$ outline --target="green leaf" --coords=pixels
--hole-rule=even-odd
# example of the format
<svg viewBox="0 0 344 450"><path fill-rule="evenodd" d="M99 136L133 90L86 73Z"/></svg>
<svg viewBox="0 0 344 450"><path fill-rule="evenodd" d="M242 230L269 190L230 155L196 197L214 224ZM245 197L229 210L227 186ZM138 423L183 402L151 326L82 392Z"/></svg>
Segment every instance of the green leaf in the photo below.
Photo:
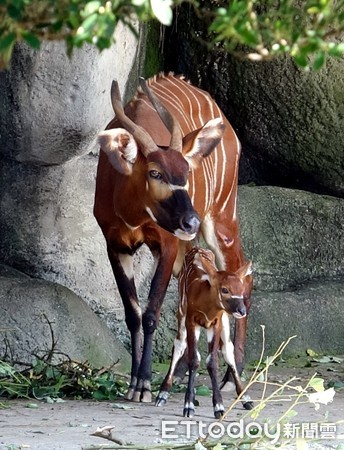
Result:
<svg viewBox="0 0 344 450"><path fill-rule="evenodd" d="M92 398L94 398L96 400L107 400L109 399L109 395L105 394L99 390L98 390L94 392L93 391Z"/></svg>
<svg viewBox="0 0 344 450"><path fill-rule="evenodd" d="M53 23L51 27L52 31L56 33L57 32L58 32L62 29L63 25L63 21L61 20L59 20L54 23Z"/></svg>
<svg viewBox="0 0 344 450"><path fill-rule="evenodd" d="M31 409L38 409L39 407L40 406L36 403L29 403L24 407Z"/></svg>
<svg viewBox="0 0 344 450"><path fill-rule="evenodd" d="M19 20L21 17L21 10L17 8L12 4L10 4L9 6L8 4L7 10L8 14L11 18L15 20Z"/></svg>
<svg viewBox="0 0 344 450"><path fill-rule="evenodd" d="M324 53L322 52L316 56L316 57L313 62L313 69L316 70L320 70L324 65L326 61L326 57Z"/></svg>
<svg viewBox="0 0 344 450"><path fill-rule="evenodd" d="M219 442L211 449L214 450L223 450L224 448L220 442Z"/></svg>
<svg viewBox="0 0 344 450"><path fill-rule="evenodd" d="M116 409L131 410L135 409L135 407L125 404L119 403L118 403L113 403L111 406L111 407Z"/></svg>
<svg viewBox="0 0 344 450"><path fill-rule="evenodd" d="M86 18L81 25L81 27L83 30L83 32L80 32L80 34L86 34L91 32L91 31L94 27L97 21L98 17L99 16L95 13ZM79 35L79 30L78 29L78 33Z"/></svg>
<svg viewBox="0 0 344 450"><path fill-rule="evenodd" d="M102 37L99 37L96 42L96 45L99 50L103 50L110 47L112 42L111 39Z"/></svg>
<svg viewBox="0 0 344 450"><path fill-rule="evenodd" d="M342 381L336 380L338 381L330 381L328 384L329 387L333 387L336 391L343 391L344 389L344 382Z"/></svg>
<svg viewBox="0 0 344 450"><path fill-rule="evenodd" d="M256 33L252 30L246 29L244 29L239 31L240 37L241 35L242 41L243 43L249 45L257 45L259 41L258 42L258 37Z"/></svg>
<svg viewBox="0 0 344 450"><path fill-rule="evenodd" d="M298 416L298 412L294 410L290 410L285 416L286 419L290 419L296 416L297 414Z"/></svg>
<svg viewBox="0 0 344 450"><path fill-rule="evenodd" d="M69 26L73 29L77 29L79 27L80 23L79 19L77 15L73 13L71 13L68 18L68 22Z"/></svg>
<svg viewBox="0 0 344 450"><path fill-rule="evenodd" d="M323 392L324 390L324 380L320 378L316 377L312 379L311 379L309 383L309 386L313 388L315 391L319 392Z"/></svg>
<svg viewBox="0 0 344 450"><path fill-rule="evenodd" d="M304 68L308 67L309 63L307 57L304 53L295 53L297 54L293 55L295 61L297 65L303 68Z"/></svg>
<svg viewBox="0 0 344 450"><path fill-rule="evenodd" d="M99 9L101 5L101 2L99 1L91 1L87 3L86 4L84 9L81 13L81 17L86 17L94 13L98 12Z"/></svg>
<svg viewBox="0 0 344 450"><path fill-rule="evenodd" d="M11 47L14 43L16 39L16 33L13 32L6 35L2 38L0 40L0 50L1 52Z"/></svg>
<svg viewBox="0 0 344 450"><path fill-rule="evenodd" d="M210 389L206 386L205 385L201 385L196 387L196 395L203 396L209 396L211 393Z"/></svg>
<svg viewBox="0 0 344 450"><path fill-rule="evenodd" d="M41 44L41 43L38 37L32 33L30 32L25 31L21 34L24 39L31 47L35 49L39 49Z"/></svg>
<svg viewBox="0 0 344 450"><path fill-rule="evenodd" d="M164 25L171 25L173 16L173 13L171 7L173 3L171 0L150 0L152 10L156 18Z"/></svg>
<svg viewBox="0 0 344 450"><path fill-rule="evenodd" d="M311 357L315 357L319 355L313 350L309 348L309 349L306 350L306 354Z"/></svg>

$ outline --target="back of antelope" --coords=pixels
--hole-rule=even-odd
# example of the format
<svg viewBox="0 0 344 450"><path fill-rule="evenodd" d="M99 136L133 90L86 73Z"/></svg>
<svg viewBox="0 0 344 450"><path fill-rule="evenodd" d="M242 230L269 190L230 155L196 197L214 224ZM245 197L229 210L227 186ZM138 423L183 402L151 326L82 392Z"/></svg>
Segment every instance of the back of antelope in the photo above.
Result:
<svg viewBox="0 0 344 450"><path fill-rule="evenodd" d="M237 175L240 152L240 144L232 128L216 104L207 93L191 85L182 78L171 74L155 76L146 82L141 81L142 90L123 108L117 83L113 82L111 98L116 116L99 136L101 148L97 174L94 214L106 240L109 258L124 306L126 322L131 336L132 348L132 361L131 380L127 398L137 401L151 401L151 355L153 334L158 324L161 307L172 272L177 275L183 262L186 246L200 231L210 248L214 251L219 268L234 272L245 263L240 241L236 202L237 198ZM142 244L147 244L155 260L155 270L151 283L147 307L143 314L139 305L134 281L133 256ZM246 335L246 320L242 319L236 328L235 347L237 366L242 368ZM249 310L252 281L249 277L245 287L245 305ZM143 347L140 339L143 327Z"/></svg>

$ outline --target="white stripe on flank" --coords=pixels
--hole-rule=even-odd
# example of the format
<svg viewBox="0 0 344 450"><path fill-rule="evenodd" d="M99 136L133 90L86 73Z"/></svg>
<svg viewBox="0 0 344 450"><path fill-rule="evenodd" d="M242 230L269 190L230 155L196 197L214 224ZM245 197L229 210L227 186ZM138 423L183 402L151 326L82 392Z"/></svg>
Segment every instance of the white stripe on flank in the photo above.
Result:
<svg viewBox="0 0 344 450"><path fill-rule="evenodd" d="M235 183L237 175L236 176L236 172L232 182L231 188L226 198L223 202L220 211L221 213L225 210L230 199L232 195L233 189L237 188L236 187L236 183ZM236 156L235 166L237 167L238 163L238 156ZM236 207L235 207L233 212L233 216L236 217ZM236 202L236 199L235 200Z"/></svg>
<svg viewBox="0 0 344 450"><path fill-rule="evenodd" d="M193 171L189 176L189 186L188 190L192 203L203 204L203 210L206 214L216 202L220 207L220 214L232 207L229 203L236 194L237 168L234 172L234 179L228 193L225 187L228 182L228 172L233 173L228 167L229 161L229 152L236 151L234 167L237 167L241 148L240 140L231 126L227 121L225 135L229 133L231 144L221 141L211 155L203 159L201 168L196 177L204 178L200 182L200 186L204 185L204 198L198 198L203 189L195 190L198 183ZM183 78L167 76L159 76L149 82L150 87L172 113L177 116L184 135L201 127L211 119L220 118L225 119L220 109L208 93L186 82ZM237 220L236 199L232 213L232 220ZM213 242L214 248L219 248L218 243ZM154 109L151 104L145 101L149 108ZM228 145L233 146L232 150L228 149ZM216 259L220 258L218 250ZM193 151L198 151L197 145Z"/></svg>

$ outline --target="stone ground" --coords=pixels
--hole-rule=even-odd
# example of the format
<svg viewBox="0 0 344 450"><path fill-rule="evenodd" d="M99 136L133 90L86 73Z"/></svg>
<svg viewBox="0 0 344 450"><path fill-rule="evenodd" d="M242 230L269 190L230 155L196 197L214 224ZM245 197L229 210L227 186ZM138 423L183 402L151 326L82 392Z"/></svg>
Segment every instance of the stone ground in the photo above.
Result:
<svg viewBox="0 0 344 450"><path fill-rule="evenodd" d="M103 402L68 400L62 403L49 404L35 401L37 408L28 408L33 400L18 400L4 401L9 408L0 410L0 449L75 450L84 450L104 448L118 448L118 444L92 435L99 427L113 426L111 437L125 444L134 444L134 448L142 448L145 444L154 449L169 442L172 446L183 443L194 443L200 432L207 430L214 435L220 428L212 425L215 421L212 415L211 396L198 396L199 405L196 410L196 415L186 423L182 424L183 393L173 393L165 407L156 408L153 404L137 404L121 400L114 402ZM308 446L297 446L295 439L283 442L282 448L295 449L344 449L344 392L342 388L336 391L333 402L327 405L321 405L319 410L315 410L314 406L307 402L301 404L296 407L297 415L289 419L292 424L283 428L281 434L289 431L291 437L320 438L308 440ZM296 384L304 386L315 372L327 382L332 380L343 383L344 363L314 364L310 367L287 367L280 363L269 371L269 382L283 383L294 376L298 377ZM285 389L287 402L280 399L269 403L256 420L263 428L266 417L274 421L282 416L290 406L290 391ZM240 420L245 412L238 403L221 424L225 431L229 429L233 435L239 433ZM253 400L260 399L264 385L260 383L251 387L250 393ZM233 401L233 392L223 392L224 402L226 407ZM259 448L263 449L276 448L271 439L263 442ZM198 383L202 385L209 382L204 374L199 374ZM246 417L244 427L253 422L252 418ZM331 431L330 424L335 424L336 432ZM266 391L271 392L272 386L268 386Z"/></svg>

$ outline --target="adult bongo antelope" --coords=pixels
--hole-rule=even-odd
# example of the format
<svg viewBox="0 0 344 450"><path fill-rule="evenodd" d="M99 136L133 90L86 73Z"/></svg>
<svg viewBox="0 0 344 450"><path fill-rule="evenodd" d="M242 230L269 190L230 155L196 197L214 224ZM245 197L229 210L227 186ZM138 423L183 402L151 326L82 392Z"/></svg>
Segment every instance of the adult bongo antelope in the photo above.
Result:
<svg viewBox="0 0 344 450"><path fill-rule="evenodd" d="M183 415L189 417L193 417L195 410L195 380L197 369L200 363L200 355L197 349L201 328L205 328L207 333L208 347L207 367L212 384L214 416L217 420L224 414L225 410L217 378L218 364L218 350L220 349L234 380L237 394L240 395L243 391L243 385L236 367L233 346L230 336L230 324L229 315L235 317L236 321L246 317L246 309L244 301L245 278L251 274L251 261L247 262L234 273L216 269L214 253L210 250L195 247L186 254L184 262L178 278L179 303L177 311L178 327L177 335L174 341L170 366L166 376L160 387L155 403L157 407L166 403L172 384L176 367L182 357L186 357L189 371L189 380L185 395ZM252 409L253 405L249 396L245 393L242 397L242 402L245 409Z"/></svg>
<svg viewBox="0 0 344 450"><path fill-rule="evenodd" d="M158 324L162 302L172 273L178 274L182 265L186 248L200 231L211 250L215 253L218 268L234 272L245 263L240 239L237 212L237 175L240 152L240 144L233 129L209 94L191 85L180 76L169 75L157 75L147 81L141 80L141 89L123 110L117 82L113 82L111 92L112 105L116 116L99 136L100 152L97 174L94 214L106 240L108 255L124 306L126 323L131 336L132 350L131 382L126 397L135 401L151 401L151 355L153 334ZM148 246L155 260L155 270L151 283L147 307L142 315L134 282L133 255L143 243ZM235 331L235 357L239 373L243 365L246 330L246 318L237 323ZM249 310L252 278L248 277L245 289L245 305ZM143 346L141 335L143 328Z"/></svg>

